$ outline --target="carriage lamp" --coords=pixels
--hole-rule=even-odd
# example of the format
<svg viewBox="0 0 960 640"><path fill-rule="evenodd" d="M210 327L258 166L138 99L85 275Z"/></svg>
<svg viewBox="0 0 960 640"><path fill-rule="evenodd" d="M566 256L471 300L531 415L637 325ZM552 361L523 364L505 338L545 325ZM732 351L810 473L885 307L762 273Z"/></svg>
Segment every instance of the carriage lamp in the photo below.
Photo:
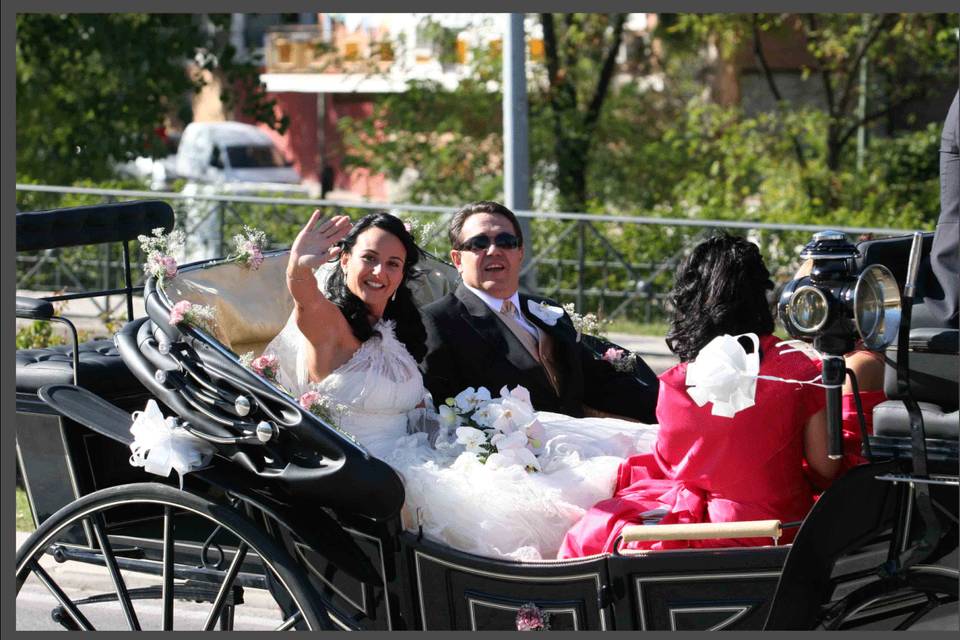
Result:
<svg viewBox="0 0 960 640"><path fill-rule="evenodd" d="M842 432L840 426L840 391L845 375L844 355L854 349L857 336L869 350L883 350L896 339L901 317L901 301L897 281L889 270L880 264L870 265L857 275L854 259L860 254L843 232L828 230L816 233L800 254L801 258L812 260L812 267L809 273L786 284L778 304L778 312L782 323L793 338L813 343L814 348L823 355L822 381L827 386L827 412L829 435L829 455L833 460L842 456Z"/></svg>

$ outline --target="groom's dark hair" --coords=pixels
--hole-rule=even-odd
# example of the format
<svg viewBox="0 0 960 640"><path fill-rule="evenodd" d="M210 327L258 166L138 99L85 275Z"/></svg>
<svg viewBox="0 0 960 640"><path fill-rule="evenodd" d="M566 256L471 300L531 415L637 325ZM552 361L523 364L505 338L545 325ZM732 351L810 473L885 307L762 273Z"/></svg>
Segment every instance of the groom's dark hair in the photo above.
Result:
<svg viewBox="0 0 960 640"><path fill-rule="evenodd" d="M465 205L455 213L450 223L448 231L448 237L452 249L458 248L461 240L460 236L466 220L472 215L481 213L498 214L507 218L514 228L514 232L523 245L523 239L520 224L515 214L502 204L492 201L475 201Z"/></svg>

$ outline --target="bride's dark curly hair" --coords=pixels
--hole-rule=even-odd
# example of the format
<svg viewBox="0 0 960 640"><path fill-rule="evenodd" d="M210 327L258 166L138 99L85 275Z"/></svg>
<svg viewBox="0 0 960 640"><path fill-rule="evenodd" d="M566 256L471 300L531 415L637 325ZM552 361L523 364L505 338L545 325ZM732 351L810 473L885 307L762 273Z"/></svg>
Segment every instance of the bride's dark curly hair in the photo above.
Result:
<svg viewBox="0 0 960 640"><path fill-rule="evenodd" d="M364 216L338 244L342 253L350 254L361 233L372 227L380 228L397 237L403 243L406 253L402 280L393 299L387 302L382 319L395 320L397 336L418 363L426 355L426 331L408 283L421 275L416 266L421 256L421 250L400 219L386 212L376 212ZM342 268L337 267L331 270L326 283L327 298L340 308L356 338L362 342L380 334L371 327L368 318L368 310L364 302L348 289ZM339 256L330 261L339 261Z"/></svg>
<svg viewBox="0 0 960 640"><path fill-rule="evenodd" d="M669 299L673 307L671 326L666 337L667 346L684 362L692 361L703 347L715 337L724 334L735 335L751 332L760 335L771 334L775 327L766 295L774 286L757 246L744 238L723 233L700 243L681 263Z"/></svg>

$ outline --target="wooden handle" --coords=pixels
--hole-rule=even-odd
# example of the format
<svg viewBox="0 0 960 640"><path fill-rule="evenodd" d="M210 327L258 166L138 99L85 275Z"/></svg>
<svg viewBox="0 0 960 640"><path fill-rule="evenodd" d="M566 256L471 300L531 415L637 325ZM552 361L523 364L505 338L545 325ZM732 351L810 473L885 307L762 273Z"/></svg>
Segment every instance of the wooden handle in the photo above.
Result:
<svg viewBox="0 0 960 640"><path fill-rule="evenodd" d="M684 540L734 538L767 537L777 539L783 534L780 520L761 520L755 521L653 525L635 525L624 527L620 536L623 542L670 540Z"/></svg>

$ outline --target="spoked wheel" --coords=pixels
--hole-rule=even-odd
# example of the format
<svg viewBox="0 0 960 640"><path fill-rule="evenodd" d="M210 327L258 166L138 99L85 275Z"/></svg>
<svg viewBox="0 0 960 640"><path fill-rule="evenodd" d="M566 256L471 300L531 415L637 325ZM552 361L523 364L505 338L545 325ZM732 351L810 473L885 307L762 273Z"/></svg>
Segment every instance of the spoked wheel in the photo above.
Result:
<svg viewBox="0 0 960 640"><path fill-rule="evenodd" d="M236 509L166 485L147 483L118 486L91 493L58 511L24 542L16 554L17 628L118 629L275 629L324 629L332 627L324 606L300 569L285 550Z"/></svg>
<svg viewBox="0 0 960 640"><path fill-rule="evenodd" d="M873 582L859 589L833 605L827 612L822 628L830 630L853 629L892 629L897 630L916 629L945 630L957 627L957 604L960 573L955 569L938 566L918 566L909 569L902 575Z"/></svg>

